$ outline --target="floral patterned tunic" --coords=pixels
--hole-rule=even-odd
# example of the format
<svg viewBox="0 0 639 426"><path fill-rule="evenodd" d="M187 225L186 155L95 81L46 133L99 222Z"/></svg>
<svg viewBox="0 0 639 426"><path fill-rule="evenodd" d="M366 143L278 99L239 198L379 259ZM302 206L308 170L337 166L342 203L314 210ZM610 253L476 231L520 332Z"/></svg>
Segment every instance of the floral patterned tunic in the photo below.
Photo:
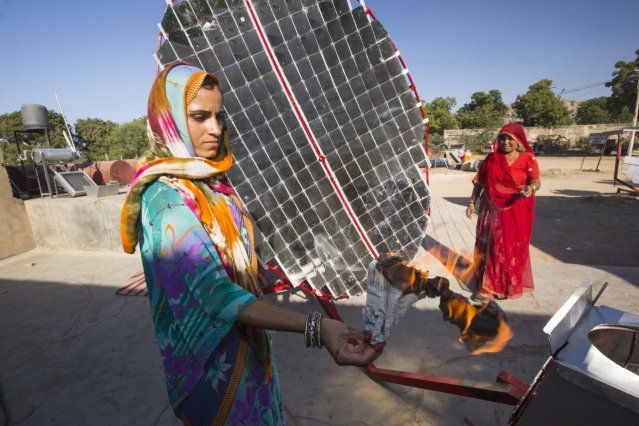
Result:
<svg viewBox="0 0 639 426"><path fill-rule="evenodd" d="M186 424L246 424L283 425L283 409L275 363L271 350L272 374L265 374L261 361L257 358L236 324L237 319L248 305L256 300L252 294L230 281L216 249L202 225L175 190L160 182L155 182L147 188L142 198L140 247L156 336L163 362L168 393L173 410ZM249 253L252 251L241 211L230 196L218 193L226 199Z"/></svg>

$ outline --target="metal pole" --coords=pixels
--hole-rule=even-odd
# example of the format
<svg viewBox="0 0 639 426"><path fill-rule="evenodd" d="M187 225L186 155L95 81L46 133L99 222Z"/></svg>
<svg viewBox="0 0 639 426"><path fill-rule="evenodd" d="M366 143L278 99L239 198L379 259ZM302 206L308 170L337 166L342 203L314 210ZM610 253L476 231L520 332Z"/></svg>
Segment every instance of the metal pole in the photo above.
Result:
<svg viewBox="0 0 639 426"><path fill-rule="evenodd" d="M26 184L26 173L24 165L24 162L22 158L22 152L20 148L20 146L17 139L17 131L14 131L14 138L18 151L18 158L21 164L22 168L23 175L25 179L25 186Z"/></svg>
<svg viewBox="0 0 639 426"><path fill-rule="evenodd" d="M638 75L637 90L637 96L633 121L633 127L636 127L637 123L637 118L639 110L639 77ZM627 154L630 158L632 155L633 148L635 136L636 131L633 131L631 137L628 148L628 152ZM639 68L635 68L635 72L639 72Z"/></svg>
<svg viewBox="0 0 639 426"><path fill-rule="evenodd" d="M67 130L69 137L70 140L71 138L71 145L70 147L73 151L75 154L76 150L71 135L70 128L67 121L57 94L58 93L54 93L64 120Z"/></svg>
<svg viewBox="0 0 639 426"><path fill-rule="evenodd" d="M604 143L604 144L601 148L600 155L595 171L599 171L599 168L601 160L603 156L604 151L606 143Z"/></svg>
<svg viewBox="0 0 639 426"><path fill-rule="evenodd" d="M581 167L580 165L580 170L582 170L584 162L585 162L585 160L589 146L590 145L586 145L586 147L584 151L584 156L582 160Z"/></svg>

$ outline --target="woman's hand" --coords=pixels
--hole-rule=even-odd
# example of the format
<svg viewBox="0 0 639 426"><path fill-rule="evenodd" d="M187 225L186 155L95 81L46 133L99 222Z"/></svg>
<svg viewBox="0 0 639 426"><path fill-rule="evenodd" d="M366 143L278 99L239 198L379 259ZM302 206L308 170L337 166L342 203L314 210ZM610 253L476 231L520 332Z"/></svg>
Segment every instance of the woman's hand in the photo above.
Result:
<svg viewBox="0 0 639 426"><path fill-rule="evenodd" d="M475 212L475 207L474 203L469 203L467 206L466 212L466 216L470 219L472 218L472 216Z"/></svg>
<svg viewBox="0 0 639 426"><path fill-rule="evenodd" d="M326 318L323 318L321 324L321 340L338 365L366 366L375 361L381 354L387 342L379 343L373 346L369 342L372 336L372 332L357 329L339 321ZM353 345L349 340L355 339L363 341L358 345Z"/></svg>
<svg viewBox="0 0 639 426"><path fill-rule="evenodd" d="M531 185L526 185L519 194L520 194L521 197L526 198L527 198L533 195L535 191L535 188Z"/></svg>

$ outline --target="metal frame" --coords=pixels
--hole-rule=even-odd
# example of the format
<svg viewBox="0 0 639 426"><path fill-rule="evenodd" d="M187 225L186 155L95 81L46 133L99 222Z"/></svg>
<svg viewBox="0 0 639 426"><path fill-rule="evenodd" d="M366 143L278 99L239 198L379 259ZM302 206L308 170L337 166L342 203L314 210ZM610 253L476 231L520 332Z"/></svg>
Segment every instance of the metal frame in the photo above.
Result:
<svg viewBox="0 0 639 426"><path fill-rule="evenodd" d="M615 165L613 180L613 186L617 186L618 183L628 188L628 190L635 194L635 195L639 195L639 188L638 188L631 184L619 179L618 175L620 167L621 157L621 142L618 143ZM619 187L617 190L618 195L622 189L627 189Z"/></svg>

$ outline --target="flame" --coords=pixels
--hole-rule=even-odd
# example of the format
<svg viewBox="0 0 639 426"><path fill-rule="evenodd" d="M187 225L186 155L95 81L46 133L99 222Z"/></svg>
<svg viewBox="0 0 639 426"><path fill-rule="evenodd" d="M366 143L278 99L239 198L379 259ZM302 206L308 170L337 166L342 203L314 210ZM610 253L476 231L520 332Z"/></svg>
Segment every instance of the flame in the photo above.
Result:
<svg viewBox="0 0 639 426"><path fill-rule="evenodd" d="M496 330L481 330L472 327L475 318L487 309L490 303L486 303L479 307L472 304L465 298L459 295L455 295L446 302L448 309L448 321L458 326L461 331L460 340L473 355L478 355L484 353L491 353L500 352L506 345L509 340L513 337L513 333L501 314L496 314L496 319L498 323Z"/></svg>
<svg viewBox="0 0 639 426"><path fill-rule="evenodd" d="M494 319L498 322L495 330L491 330L485 333L478 333L472 326L473 320L488 307L490 303L486 303L478 307L472 304L463 296L456 294L447 300L448 318L444 318L457 326L461 329L460 340L473 355L492 352L498 352L502 350L513 336L513 333L501 314L495 314ZM474 279L474 251L463 256L455 251L439 243L431 237L426 236L426 251L438 260L452 276L465 286L469 286ZM417 262L424 263L428 260L423 257ZM445 317L446 317L446 307L441 307Z"/></svg>
<svg viewBox="0 0 639 426"><path fill-rule="evenodd" d="M474 277L474 271L473 267L474 261L474 256L473 252L463 255L439 243L430 236L426 236L426 251L440 262L450 274L456 278L461 283L467 286L471 283ZM426 262L427 259L423 258L415 262L420 264L420 261ZM423 265L420 269L426 269Z"/></svg>
<svg viewBox="0 0 639 426"><path fill-rule="evenodd" d="M472 355L478 355L484 353L493 353L500 352L506 345L509 340L513 337L513 333L511 329L505 321L500 316L500 321L496 337L491 340L487 341L484 345L472 352Z"/></svg>

